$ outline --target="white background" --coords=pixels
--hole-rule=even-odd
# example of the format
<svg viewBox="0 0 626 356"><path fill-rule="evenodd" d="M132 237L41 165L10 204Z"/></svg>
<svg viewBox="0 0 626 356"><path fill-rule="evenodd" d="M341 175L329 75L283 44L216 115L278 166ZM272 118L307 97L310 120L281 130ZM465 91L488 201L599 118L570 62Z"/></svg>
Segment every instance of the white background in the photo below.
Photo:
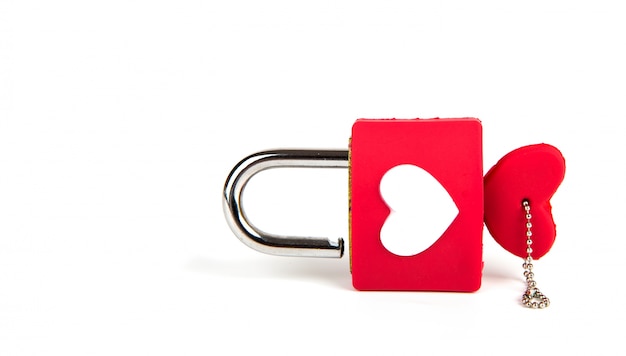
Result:
<svg viewBox="0 0 626 356"><path fill-rule="evenodd" d="M625 147L626 13L618 1L529 1L512 4L500 1L307 1L262 1L0 1L0 355L53 355L396 354L623 354L624 292ZM232 166L249 153L270 148L347 148L352 123L358 118L406 117L480 117L484 127L484 171L512 148L543 141L559 147L567 161L566 178L552 201L558 232L553 250L534 265L540 288L553 300L547 310L527 310L518 304L523 288L521 260L500 248L484 230L484 286L476 293L357 292L352 288L347 257L340 260L283 258L256 253L237 240L225 224L221 203L222 185ZM254 221L265 230L296 234L347 236L347 171L266 172L250 185L246 201Z"/></svg>

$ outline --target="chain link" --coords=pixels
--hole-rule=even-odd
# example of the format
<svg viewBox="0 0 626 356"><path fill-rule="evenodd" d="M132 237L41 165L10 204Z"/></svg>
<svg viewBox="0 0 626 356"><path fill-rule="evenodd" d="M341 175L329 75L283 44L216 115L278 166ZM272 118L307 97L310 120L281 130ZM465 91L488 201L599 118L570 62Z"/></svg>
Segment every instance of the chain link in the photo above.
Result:
<svg viewBox="0 0 626 356"><path fill-rule="evenodd" d="M527 307L535 309L539 308L542 309L548 307L550 304L550 300L537 288L537 284L534 278L533 268L532 247L532 228L530 204L528 200L524 200L522 204L525 211L526 227L526 234L527 256L523 264L524 272L523 274L526 279L527 288L522 298L522 304Z"/></svg>

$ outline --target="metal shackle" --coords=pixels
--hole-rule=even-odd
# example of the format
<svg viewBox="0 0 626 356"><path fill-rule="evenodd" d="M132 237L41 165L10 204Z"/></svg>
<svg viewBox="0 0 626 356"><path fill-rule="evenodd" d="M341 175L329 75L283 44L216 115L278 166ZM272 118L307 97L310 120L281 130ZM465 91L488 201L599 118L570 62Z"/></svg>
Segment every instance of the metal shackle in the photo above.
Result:
<svg viewBox="0 0 626 356"><path fill-rule="evenodd" d="M349 168L349 152L345 150L274 150L255 153L241 160L232 170L228 176L225 183L222 202L227 223L233 232L244 244L257 251L273 255L307 257L326 257L339 258L343 256L344 242L342 238L333 239L322 237L308 237L277 235L261 231L251 223L242 206L242 196L247 183L254 175L264 170L272 168Z"/></svg>

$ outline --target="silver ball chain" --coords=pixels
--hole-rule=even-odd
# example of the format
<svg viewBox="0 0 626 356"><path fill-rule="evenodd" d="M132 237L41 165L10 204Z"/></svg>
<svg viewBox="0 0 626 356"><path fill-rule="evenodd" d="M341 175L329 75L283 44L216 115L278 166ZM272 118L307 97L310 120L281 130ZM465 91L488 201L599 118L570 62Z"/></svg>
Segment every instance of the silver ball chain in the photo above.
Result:
<svg viewBox="0 0 626 356"><path fill-rule="evenodd" d="M548 307L550 304L550 300L537 288L537 284L534 278L534 273L532 272L533 266L533 259L531 255L533 251L531 246L533 242L532 239L532 229L530 205L529 200L524 200L522 204L525 210L526 226L527 230L526 232L527 256L523 265L524 271L524 276L526 279L527 288L522 298L522 304L527 307L535 309L539 308L542 309Z"/></svg>

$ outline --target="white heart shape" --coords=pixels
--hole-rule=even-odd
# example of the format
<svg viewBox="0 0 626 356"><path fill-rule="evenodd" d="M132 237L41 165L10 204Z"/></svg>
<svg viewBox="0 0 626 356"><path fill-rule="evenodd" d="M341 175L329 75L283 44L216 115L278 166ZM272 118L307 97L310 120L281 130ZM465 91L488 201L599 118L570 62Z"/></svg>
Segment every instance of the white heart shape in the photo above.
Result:
<svg viewBox="0 0 626 356"><path fill-rule="evenodd" d="M445 188L428 172L420 167L409 164L402 164L389 169L382 178L379 187L381 196L391 211L380 231L380 238L383 245L389 252L399 256L412 256L424 251L434 244L443 234L459 213L458 208Z"/></svg>

